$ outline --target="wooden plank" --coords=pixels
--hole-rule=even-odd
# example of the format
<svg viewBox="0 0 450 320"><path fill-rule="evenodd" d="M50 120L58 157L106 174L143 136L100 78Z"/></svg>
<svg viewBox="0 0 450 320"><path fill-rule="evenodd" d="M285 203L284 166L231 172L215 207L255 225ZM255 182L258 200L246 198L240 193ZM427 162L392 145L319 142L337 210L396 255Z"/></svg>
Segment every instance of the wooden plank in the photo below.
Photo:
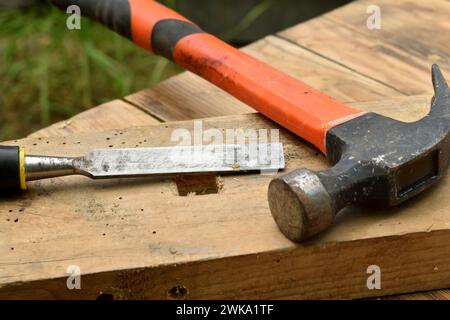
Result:
<svg viewBox="0 0 450 320"><path fill-rule="evenodd" d="M374 80L385 84L405 94L431 94L430 67L431 63L439 63L444 72L449 73L448 63L450 52L448 45L445 39L447 32L450 28L447 17L450 11L450 4L445 1L428 1L424 2L414 1L379 1L375 3L368 1L355 1L348 5L307 23L292 27L278 35L284 39L298 44L302 47L327 59ZM367 13L368 6L375 4L381 8L382 30L370 30L366 27ZM400 299L421 299L425 296L420 294L411 296L405 295L396 298ZM432 298L445 298L446 294L431 293ZM335 45L329 46L330 41Z"/></svg>
<svg viewBox="0 0 450 320"><path fill-rule="evenodd" d="M281 70L342 101L364 101L375 100L388 96L397 96L403 94L395 90L361 75L335 63L320 57L294 44L274 36L269 36L247 47L244 51ZM249 113L252 109L223 91L192 73L187 72L171 78L156 86L131 95L125 99L160 119L167 121L175 121L226 115Z"/></svg>
<svg viewBox="0 0 450 320"><path fill-rule="evenodd" d="M252 109L223 91L191 73L185 72L151 88L139 92L126 97L125 100L147 112L156 118L165 121L173 121L205 118L213 116L240 114L251 112Z"/></svg>
<svg viewBox="0 0 450 320"><path fill-rule="evenodd" d="M406 0L396 1L383 0L375 2L381 10L381 30L369 30L366 25L366 21L369 16L366 12L368 6L375 3L369 0L360 0L349 4L320 17L282 32L278 36L295 43L319 55L386 85L408 95L432 94L432 87L430 77L431 64L438 61L446 74L450 73L450 68L448 64L450 53L447 38L447 34L450 29L450 25L447 18L450 13L450 2L438 0L424 1L410 1Z"/></svg>
<svg viewBox="0 0 450 320"><path fill-rule="evenodd" d="M377 99L381 96L391 97L401 94L431 94L428 65L436 60L445 64L448 60L448 49L444 31L449 29L446 17L448 13L448 4L443 1L432 1L424 3L401 1L395 3L383 1L377 3L382 9L382 31L370 31L365 28L366 10L369 1L359 1L320 18L290 29L276 36L269 37L247 48L248 52L343 101L363 101ZM185 73L155 88L126 98L131 102L161 120L176 120L219 115L250 112L249 108L225 94L220 90L189 73ZM116 127L121 128L128 115L120 108L113 112L119 121L107 121L76 128L73 124L70 133L85 130L91 132ZM401 105L410 109L408 115L410 122L425 112L424 105L428 105L428 96L416 101ZM389 114L400 103L395 99L378 104L371 102L357 105L363 109L373 109ZM106 274L93 274L92 278L98 289L104 288L104 283L117 283L117 276L129 276L114 271ZM58 296L57 289L37 290L39 282L32 288L34 296L38 291L44 296ZM63 123L48 131L47 135L68 134ZM446 295L437 293L423 293L414 297L428 296L441 297ZM18 295L26 295L28 284L21 286ZM141 297L145 296L143 287L136 284L136 290L141 288ZM193 274L193 281L205 279ZM147 269L141 279L148 279ZM55 283L59 286L64 285L58 278ZM95 297L95 290L85 296ZM188 262L187 272L191 272L192 268ZM48 288L51 281L43 280ZM262 288L258 287L254 290L255 295ZM206 262L205 267L211 267L210 262ZM224 290L236 290L225 286ZM160 268L151 269L158 273ZM420 19L423 23L416 23Z"/></svg>
<svg viewBox="0 0 450 320"><path fill-rule="evenodd" d="M31 134L30 137L38 137L42 138L46 137L62 135L68 135L81 132L86 133L93 133L110 129L124 129L133 126L141 126L161 123L159 121L148 114L140 110L134 106L121 100L114 100L83 112L67 120L57 123Z"/></svg>
<svg viewBox="0 0 450 320"><path fill-rule="evenodd" d="M390 300L400 300L398 299L405 300L450 300L450 290L434 290L436 291L431 291L415 293L402 295L396 295L387 297L383 297L383 299Z"/></svg>
<svg viewBox="0 0 450 320"><path fill-rule="evenodd" d="M0 294L0 298L39 296L57 298L94 298L101 292L110 292L117 298L172 298L171 289L177 286L186 286L190 298L356 298L435 289L450 286L450 241L450 198L445 196L450 180L445 178L439 186L402 206L382 213L365 208L352 208L342 213L332 230L303 245L295 245L281 235L271 217L266 200L267 185L272 177L260 175L222 176L220 193L188 197L179 197L173 180L151 179L92 181L83 177L69 177L31 183L29 192L16 198L0 202ZM20 141L31 153L77 155L95 147L147 145L172 145L171 133L178 128L192 130L194 122L188 121L86 135L76 134L48 139L48 144L37 138L28 138ZM315 169L326 168L326 161L313 148L282 130L281 138L286 148L288 170L303 166ZM411 122L429 109L429 96L380 103L381 113ZM275 124L256 114L207 119L203 121L203 129L214 128L276 128ZM65 273L69 265L78 265L83 275L83 290L67 290ZM366 288L367 266L378 264L382 270L382 290L373 291ZM379 111L373 102L370 108Z"/></svg>
<svg viewBox="0 0 450 320"><path fill-rule="evenodd" d="M344 102L378 100L388 96L397 96L402 94L382 84L376 82L355 72L315 54L291 42L276 36L269 36L264 39L256 42L244 49L247 53L308 84L334 98Z"/></svg>

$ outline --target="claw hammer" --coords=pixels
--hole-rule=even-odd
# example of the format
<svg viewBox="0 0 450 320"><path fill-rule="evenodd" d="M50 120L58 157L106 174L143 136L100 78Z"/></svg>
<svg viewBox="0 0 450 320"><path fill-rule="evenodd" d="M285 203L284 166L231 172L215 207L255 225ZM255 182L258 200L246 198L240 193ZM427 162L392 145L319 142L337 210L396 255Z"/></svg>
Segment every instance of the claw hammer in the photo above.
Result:
<svg viewBox="0 0 450 320"><path fill-rule="evenodd" d="M54 4L65 11L71 4L79 6L83 15L98 21L152 53L162 56L209 81L320 149L333 165L330 169L318 172L305 169L298 169L272 180L269 186L268 197L270 210L281 232L293 241L300 242L323 231L331 226L336 215L340 210L352 204L377 205L397 205L435 184L444 174L449 164L450 152L449 123L450 109L450 91L438 67L434 64L432 71L435 94L429 114L417 122L405 123L376 114L361 111L337 101L302 82L238 50L204 31L181 15L157 2L150 0L50 0Z"/></svg>

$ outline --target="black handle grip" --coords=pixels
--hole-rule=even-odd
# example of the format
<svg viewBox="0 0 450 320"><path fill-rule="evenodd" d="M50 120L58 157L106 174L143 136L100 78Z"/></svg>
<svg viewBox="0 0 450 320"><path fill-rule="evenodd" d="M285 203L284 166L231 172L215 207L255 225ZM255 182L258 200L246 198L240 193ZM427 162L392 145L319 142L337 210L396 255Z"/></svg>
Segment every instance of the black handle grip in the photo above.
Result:
<svg viewBox="0 0 450 320"><path fill-rule="evenodd" d="M12 193L20 191L22 189L21 184L21 171L20 148L16 146L0 146L0 190L3 192Z"/></svg>

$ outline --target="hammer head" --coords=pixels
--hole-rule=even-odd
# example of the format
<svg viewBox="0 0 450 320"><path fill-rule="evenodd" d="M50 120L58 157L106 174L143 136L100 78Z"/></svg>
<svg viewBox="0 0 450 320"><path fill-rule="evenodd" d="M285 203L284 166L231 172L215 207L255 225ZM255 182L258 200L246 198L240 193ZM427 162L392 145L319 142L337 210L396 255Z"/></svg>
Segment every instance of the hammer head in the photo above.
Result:
<svg viewBox="0 0 450 320"><path fill-rule="evenodd" d="M429 114L417 122L405 123L373 113L368 113L330 129L326 135L327 158L334 166L327 170L315 172L307 169L299 169L274 179L269 186L268 199L272 214L281 231L291 240L299 242L328 228L333 222L335 216L341 209L352 204L393 206L403 202L435 184L444 174L449 165L450 151L450 90L437 65L432 66L432 76L435 94L432 100Z"/></svg>

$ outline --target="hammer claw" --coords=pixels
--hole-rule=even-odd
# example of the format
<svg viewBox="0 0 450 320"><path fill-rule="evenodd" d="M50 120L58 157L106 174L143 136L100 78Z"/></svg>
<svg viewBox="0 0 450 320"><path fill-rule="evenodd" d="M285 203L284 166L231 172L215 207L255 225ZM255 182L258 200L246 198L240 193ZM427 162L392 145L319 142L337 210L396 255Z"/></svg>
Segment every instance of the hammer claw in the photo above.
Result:
<svg viewBox="0 0 450 320"><path fill-rule="evenodd" d="M280 229L288 238L296 242L300 242L325 230L331 225L335 215L342 209L350 205L393 206L401 203L429 188L443 177L450 163L450 88L436 63L432 68L432 79L435 92L430 113L419 121L406 123L374 113L367 113L329 129L326 136L327 158L334 166L330 169L316 172L309 170L299 169L274 179L269 186L269 203L272 214Z"/></svg>
<svg viewBox="0 0 450 320"><path fill-rule="evenodd" d="M436 96L440 96L445 94L448 93L449 89L448 85L438 65L433 63L432 68L432 80L434 88L435 94Z"/></svg>
<svg viewBox="0 0 450 320"><path fill-rule="evenodd" d="M432 100L430 113L429 114L430 116L446 118L450 116L450 90L446 81L438 65L433 63L432 70L432 78L434 90L435 94Z"/></svg>

